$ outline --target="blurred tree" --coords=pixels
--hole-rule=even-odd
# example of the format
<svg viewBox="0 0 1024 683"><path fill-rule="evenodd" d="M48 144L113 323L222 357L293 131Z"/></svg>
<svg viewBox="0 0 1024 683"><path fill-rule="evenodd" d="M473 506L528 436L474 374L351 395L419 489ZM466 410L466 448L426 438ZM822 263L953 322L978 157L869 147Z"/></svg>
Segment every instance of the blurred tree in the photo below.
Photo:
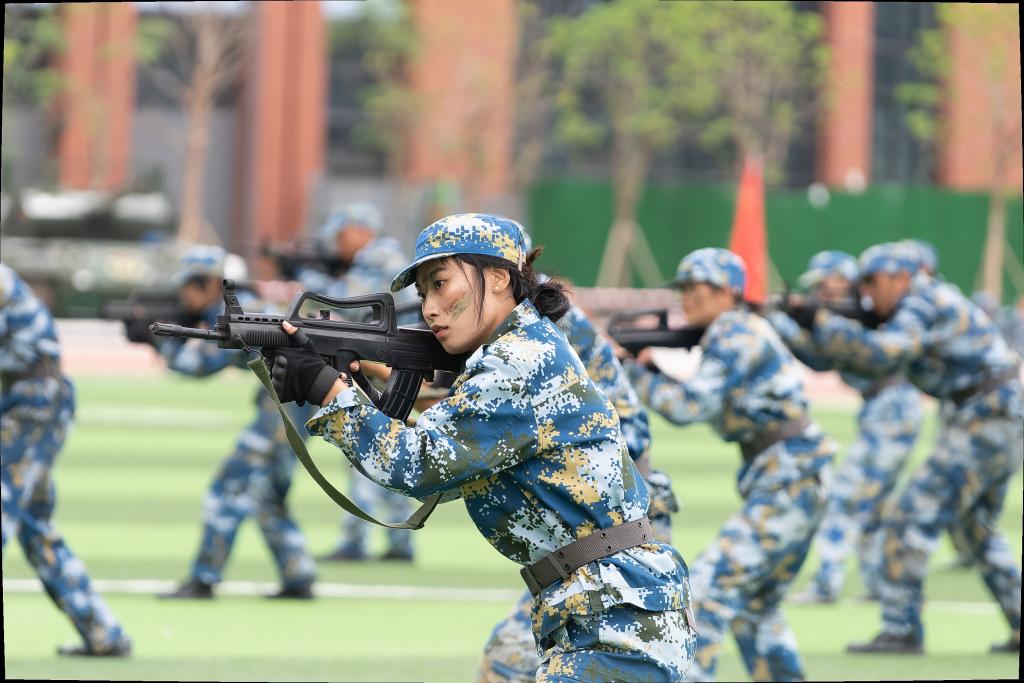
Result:
<svg viewBox="0 0 1024 683"><path fill-rule="evenodd" d="M596 5L576 17L552 19L547 45L556 72L549 83L557 84L556 103L559 135L569 144L583 149L611 142L614 218L597 279L598 286L628 286L630 260L645 285L656 286L663 278L635 215L654 154L671 147L715 101L716 84L710 77L711 60L699 37L705 9L701 3L666 3L643 0L624 0ZM596 101L608 119L590 115Z"/></svg>
<svg viewBox="0 0 1024 683"><path fill-rule="evenodd" d="M4 8L4 37L2 103L2 126L9 131L10 118L18 105L31 107L42 113L50 107L61 87L61 73L52 59L64 47L64 38L59 19L54 8L49 6L37 7L24 5L6 4ZM4 186L9 191L13 164L17 162L6 145L3 150ZM55 127L55 118L41 115L40 119ZM54 131L50 130L45 137L54 138Z"/></svg>
<svg viewBox="0 0 1024 683"><path fill-rule="evenodd" d="M407 69L417 46L416 33L406 4L395 0L366 3L363 11L355 20L336 23L331 35L331 41L358 45L362 47L362 63L371 81L359 91L359 98L365 119L355 129L356 140L365 147L382 151L386 157L389 176L399 181L405 168L409 129L413 122L418 98L409 84Z"/></svg>
<svg viewBox="0 0 1024 683"><path fill-rule="evenodd" d="M184 242L220 242L215 232L203 215L203 185L210 134L211 118L217 94L234 83L246 55L252 29L253 18L248 11L240 15L215 6L219 3L191 2L178 23L167 17L146 17L139 22L138 36L140 53L153 62L149 71L153 84L184 107L186 118L185 156L182 186L182 201L177 239ZM166 60L156 61L163 53L169 53Z"/></svg>
<svg viewBox="0 0 1024 683"><path fill-rule="evenodd" d="M1016 70L1016 88L1020 84L1019 25L1019 6L1015 4L998 4L938 3L937 8L939 28L920 31L909 56L921 76L920 80L900 84L896 95L907 108L907 123L912 135L934 147L946 136L942 111L947 95L945 82L951 75L952 62L949 43L955 35L977 50L981 68L974 75L981 83L985 99L979 110L978 124L986 129L990 138L991 177L988 184L989 204L986 239L980 274L983 288L1001 301L1003 264L1007 258L1014 258L1005 246L1007 188L1005 181L1015 151L1019 151L1022 143L1022 126L1020 100L1011 100L1007 87L1012 71Z"/></svg>
<svg viewBox="0 0 1024 683"><path fill-rule="evenodd" d="M711 149L731 144L741 162L761 163L767 182L779 181L791 139L796 130L816 113L828 58L828 49L823 40L823 20L818 12L798 11L792 2L708 2L701 7L701 41L708 53L708 76L717 84L718 101L708 123L701 132L701 142Z"/></svg>

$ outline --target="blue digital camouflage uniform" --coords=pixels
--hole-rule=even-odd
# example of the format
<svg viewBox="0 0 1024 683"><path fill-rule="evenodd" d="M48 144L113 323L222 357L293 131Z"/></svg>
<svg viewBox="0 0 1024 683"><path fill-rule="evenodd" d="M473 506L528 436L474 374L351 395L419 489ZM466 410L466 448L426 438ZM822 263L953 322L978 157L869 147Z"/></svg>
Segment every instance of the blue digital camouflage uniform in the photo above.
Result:
<svg viewBox="0 0 1024 683"><path fill-rule="evenodd" d="M518 564L527 565L582 536L612 525L642 518L648 510L648 494L626 450L613 409L591 381L560 331L527 301L520 304L487 344L472 354L446 399L423 412L413 429L383 415L358 390L347 389L308 422L310 431L339 446L352 463L369 477L394 490L420 498L442 491L463 499L476 527L499 552ZM684 673L689 635L681 612L687 605L686 568L677 552L667 544L653 541L582 566L568 580L545 588L532 610L533 633L545 653L538 680L559 680L571 663L574 650L592 648L590 626L643 615L645 619L666 621L662 642L634 649L645 632L634 625L612 626L600 635L608 652L594 653L579 675L582 680L607 680L619 660L624 680L661 680Z"/></svg>
<svg viewBox="0 0 1024 683"><path fill-rule="evenodd" d="M1015 374L1020 362L990 320L955 287L919 274L887 323L876 330L865 329L859 323L821 310L815 318L814 339L821 350L850 369L873 374L903 372L918 388L952 407L943 414L942 437L933 454L913 474L907 486L883 514L884 567L878 579L885 633L923 638L921 611L927 562L941 532L961 519L986 585L999 603L1012 630L1020 634L1020 572L1011 550L996 525L1007 483L1024 461L1022 422L1024 418L1024 389ZM880 244L861 255L862 273L914 271L913 267ZM968 396L958 394L992 378L992 386Z"/></svg>
<svg viewBox="0 0 1024 683"><path fill-rule="evenodd" d="M636 462L648 452L650 441L650 428L646 412L626 378L621 365L607 341L595 330L592 323L578 307L572 306L558 324L586 368L589 376L614 406L630 456ZM495 626L485 646L477 676L478 683L515 683L533 681L540 662L531 626L532 594L525 590L511 612ZM648 514L658 540L671 544L671 515L679 509L668 476L655 470L645 477L651 501Z"/></svg>
<svg viewBox="0 0 1024 683"><path fill-rule="evenodd" d="M392 278L409 263L397 241L389 237L379 236L356 253L350 268L340 277L335 278L313 269L300 269L296 277L305 290L323 293L336 298L352 297L389 291ZM349 480L349 498L362 509L387 522L396 523L405 521L412 512L412 504L408 498L380 486L359 474L353 468ZM343 514L341 522L341 536L337 549L353 556L366 556L367 538L372 525L352 515ZM407 557L413 557L413 539L411 531L400 529L387 529L388 542L391 552ZM399 317L398 324L412 324L420 318L418 312ZM396 295L396 302L400 304L415 299L414 293L410 290Z"/></svg>
<svg viewBox="0 0 1024 683"><path fill-rule="evenodd" d="M300 589L313 583L316 573L315 564L308 553L302 532L288 511L285 499L290 487L296 459L286 438L280 414L267 392L260 386L254 400L257 410L256 417L239 436L233 452L222 464L204 499L203 530L198 552L191 569L191 578L210 585L220 582L240 525L250 515L254 517L274 558L284 589ZM193 377L208 377L230 366L245 367L241 351L224 349L199 339L161 338L157 345L170 370ZM312 406L300 407L293 403L287 406L294 423L302 425L312 413ZM247 311L260 310L260 302L253 294L241 289L237 295L242 308ZM222 301L203 313L203 322L212 329L223 308Z"/></svg>
<svg viewBox="0 0 1024 683"><path fill-rule="evenodd" d="M127 637L101 597L93 591L85 566L72 552L51 520L55 505L55 491L52 469L72 421L75 408L75 394L72 382L60 372L60 348L53 319L47 309L13 270L0 263L0 376L3 382L0 397L0 461L2 465L2 544L5 549L8 539L15 536L51 599L69 617L90 651L101 654L128 643Z"/></svg>
<svg viewBox="0 0 1024 683"><path fill-rule="evenodd" d="M530 301L523 300L483 346L471 353L446 398L422 413L414 428L381 414L357 388L343 391L308 423L310 431L339 446L352 463L380 484L418 498L441 492L449 500L461 497L479 531L500 553L521 566L533 563L576 539L620 523L641 519L647 512L650 499L626 447L613 406L587 375L585 367L554 323L540 316ZM684 613L689 599L686 564L671 545L652 540L580 566L565 579L543 588L532 605L533 634L543 653L537 681L680 680L689 666L693 637ZM512 220L483 214L464 214L442 218L420 233L414 263L394 279L393 291L409 285L418 264L447 254L470 253L498 256L521 268L526 260L521 228Z"/></svg>
<svg viewBox="0 0 1024 683"><path fill-rule="evenodd" d="M815 595L824 599L836 599L841 591L845 575L845 562L853 549L857 547L862 577L869 591L873 593L874 577L881 564L880 526L882 505L891 493L919 434L923 415L918 391L898 374L878 379L847 371L840 371L842 381L862 394L863 402L857 416L858 435L834 476L830 493L828 511L816 535L814 544L822 561L810 587ZM809 334L782 311L773 311L766 317L799 361L820 372L836 369L835 365L816 348ZM853 284L858 278L856 258L842 252L824 251L814 255L800 281L803 286L813 289L827 277L836 275Z"/></svg>
<svg viewBox="0 0 1024 683"><path fill-rule="evenodd" d="M744 501L742 509L727 521L716 540L696 559L691 568L691 583L697 606L697 648L690 677L697 680L713 679L724 633L731 628L748 671L758 680L793 680L805 677L793 634L784 621L780 607L783 596L804 561L813 536L825 510L827 479L835 447L809 419L801 434L775 443L742 464L738 474L738 490ZM674 423L684 425L706 421L727 442L749 443L767 428L807 418L807 403L796 362L767 322L747 310L735 308L718 315L701 340L702 358L696 376L682 383L630 360L623 364L642 401ZM732 289L737 296L743 291L744 267L738 257L718 248L694 251L681 262L676 282L705 282Z"/></svg>

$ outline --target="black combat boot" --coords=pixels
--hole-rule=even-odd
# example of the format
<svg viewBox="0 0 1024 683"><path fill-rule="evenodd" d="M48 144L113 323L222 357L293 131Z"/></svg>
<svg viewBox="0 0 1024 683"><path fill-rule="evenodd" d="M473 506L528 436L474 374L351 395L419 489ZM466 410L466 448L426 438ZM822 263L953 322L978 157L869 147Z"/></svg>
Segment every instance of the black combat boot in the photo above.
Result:
<svg viewBox="0 0 1024 683"><path fill-rule="evenodd" d="M132 648L130 639L123 638L112 646L104 648L94 648L85 644L66 645L58 647L57 651L58 655L67 656L106 657L127 657L131 655Z"/></svg>
<svg viewBox="0 0 1024 683"><path fill-rule="evenodd" d="M215 596L211 585L195 579L189 579L178 586L175 590L165 593L159 594L158 597L162 599L211 599Z"/></svg>
<svg viewBox="0 0 1024 683"><path fill-rule="evenodd" d="M902 635L883 632L867 643L855 643L847 646L847 652L851 654L879 654L883 653L894 654L923 654L923 642L912 634Z"/></svg>
<svg viewBox="0 0 1024 683"><path fill-rule="evenodd" d="M282 587L278 592L265 595L267 599L292 599L309 600L315 597L311 588L311 584L307 584L300 586Z"/></svg>
<svg viewBox="0 0 1024 683"><path fill-rule="evenodd" d="M1005 643L998 643L991 646L990 652L996 654L1020 654L1020 641L1019 632L1015 636L1011 636Z"/></svg>

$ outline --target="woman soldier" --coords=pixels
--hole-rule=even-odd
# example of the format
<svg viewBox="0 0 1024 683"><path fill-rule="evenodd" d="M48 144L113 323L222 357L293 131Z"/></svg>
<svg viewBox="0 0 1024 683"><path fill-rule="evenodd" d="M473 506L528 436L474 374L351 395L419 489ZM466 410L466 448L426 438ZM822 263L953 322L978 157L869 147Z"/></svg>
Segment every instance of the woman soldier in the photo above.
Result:
<svg viewBox="0 0 1024 683"><path fill-rule="evenodd" d="M584 365L590 378L612 404L619 419L620 427L630 456L645 480L651 501L648 513L656 539L671 544L671 514L679 510L668 475L658 470L652 470L649 453L651 437L647 412L629 383L612 347L577 305L572 305L557 324ZM477 673L476 683L520 683L534 680L540 662L531 626L533 595L526 590L510 613L494 627L485 645ZM527 251L531 250L531 236L524 231ZM540 280L547 278L544 274L538 274Z"/></svg>
<svg viewBox="0 0 1024 683"><path fill-rule="evenodd" d="M739 443L743 461L738 476L738 489L744 501L742 509L727 521L718 536L694 563L692 586L697 602L696 664L689 674L700 681L713 678L725 630L732 629L747 669L756 680L801 680L805 675L794 638L778 609L785 592L800 568L825 509L826 493L822 480L836 448L807 416L807 405L796 362L768 324L741 305L746 275L742 259L725 249L696 250L681 260L674 283L682 291L682 306L690 324L708 328L700 342L703 354L696 376L682 384L648 367L649 350L642 351L635 361L627 358L623 364L641 400L673 422L682 425L706 421L727 441Z"/></svg>
<svg viewBox="0 0 1024 683"><path fill-rule="evenodd" d="M613 408L588 377L585 368L555 323L570 307L563 287L554 281L539 283L531 265L538 252L526 253L522 228L510 219L482 214L459 214L436 221L419 234L414 262L393 280L393 292L415 283L425 319L447 352L468 355L464 369L444 399L421 414L414 428L380 413L346 375L326 366L303 335L285 323L297 346L276 351L272 371L282 401L307 400L324 407L306 424L310 431L337 445L358 470L387 488L420 498L442 492L446 500L462 497L477 528L500 553L524 567L521 573L535 598L532 616L534 635L544 653L537 681L681 681L691 660L693 635L687 617L687 567L674 547L654 540L646 514L649 500L640 475L630 459Z"/></svg>

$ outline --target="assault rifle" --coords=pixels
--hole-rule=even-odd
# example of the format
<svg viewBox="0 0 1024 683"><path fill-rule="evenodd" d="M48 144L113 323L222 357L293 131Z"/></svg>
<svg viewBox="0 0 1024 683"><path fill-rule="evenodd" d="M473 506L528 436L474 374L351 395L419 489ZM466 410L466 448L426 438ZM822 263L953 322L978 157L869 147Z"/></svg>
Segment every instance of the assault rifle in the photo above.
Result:
<svg viewBox="0 0 1024 683"><path fill-rule="evenodd" d="M392 369L383 391L378 393L361 373L354 373L354 379L379 409L390 417L405 420L412 408L422 381L434 379L435 370L460 373L465 357L448 354L430 330L397 326L396 307L391 293L384 293L337 299L306 291L296 293L285 316L243 311L237 299L233 280L225 280L223 284L224 310L213 329L200 329L158 322L149 327L154 334L182 338L196 338L217 342L221 348L259 348L264 357L271 357L274 347L291 346L291 337L280 326L284 319L304 331L322 358L340 372L348 372L351 361L381 362ZM331 309L345 311L364 309L367 313L357 321L331 318ZM301 315L301 311L307 302L322 306L314 316Z"/></svg>
<svg viewBox="0 0 1024 683"><path fill-rule="evenodd" d="M175 321L189 326L198 322L198 317L188 312L181 304L177 293L173 291L165 292L144 292L136 291L125 300L108 300L101 306L100 317L105 319L120 320L124 323L126 339L134 343L152 343L152 335L148 327L158 321Z"/></svg>
<svg viewBox="0 0 1024 683"><path fill-rule="evenodd" d="M317 248L312 244L307 244L296 247L285 247L278 244L268 243L261 246L261 254L274 261L283 279L294 280L299 270L304 267L311 267L336 277L341 275L349 266L335 255L327 254Z"/></svg>
<svg viewBox="0 0 1024 683"><path fill-rule="evenodd" d="M608 319L607 332L611 338L631 354L636 355L642 349L648 347L682 348L690 349L698 344L707 328L696 326L686 326L672 329L668 325L668 309L645 309L632 312L615 313ZM641 327L636 324L638 318L652 315L657 316L657 325L653 327Z"/></svg>
<svg viewBox="0 0 1024 683"><path fill-rule="evenodd" d="M859 298L852 297L836 302L828 302L812 297L805 297L797 303L793 302L788 288L785 294L770 296L765 303L755 308L756 312L763 315L773 310L780 310L789 315L806 327L813 318L818 308L823 308L843 317L855 320L870 329L876 329L886 321L875 312L863 307Z"/></svg>

